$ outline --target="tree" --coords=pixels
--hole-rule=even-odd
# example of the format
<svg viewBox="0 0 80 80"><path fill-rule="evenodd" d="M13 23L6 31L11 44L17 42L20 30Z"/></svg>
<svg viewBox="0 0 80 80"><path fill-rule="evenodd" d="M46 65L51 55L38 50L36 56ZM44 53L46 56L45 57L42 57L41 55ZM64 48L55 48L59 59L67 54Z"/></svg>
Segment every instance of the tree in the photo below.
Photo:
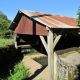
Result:
<svg viewBox="0 0 80 80"><path fill-rule="evenodd" d="M80 25L80 6L78 9L78 13L77 14L78 16L76 20L78 24L79 27Z"/></svg>
<svg viewBox="0 0 80 80"><path fill-rule="evenodd" d="M0 38L5 38L9 37L7 38L11 37L11 33L13 33L8 29L11 23L11 20L8 19L7 16L0 11Z"/></svg>

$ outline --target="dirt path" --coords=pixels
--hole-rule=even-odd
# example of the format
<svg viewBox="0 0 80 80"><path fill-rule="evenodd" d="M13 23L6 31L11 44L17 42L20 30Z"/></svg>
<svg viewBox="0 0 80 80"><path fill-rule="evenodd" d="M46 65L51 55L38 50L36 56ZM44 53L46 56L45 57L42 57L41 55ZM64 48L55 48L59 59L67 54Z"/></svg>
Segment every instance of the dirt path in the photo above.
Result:
<svg viewBox="0 0 80 80"><path fill-rule="evenodd" d="M45 55L41 54L37 54L35 55L28 55L24 57L22 61L24 64L24 65L29 67L30 69L31 75L30 76L30 80L49 80L48 77L48 67L47 66L43 66L39 63L32 59L34 58L47 57Z"/></svg>

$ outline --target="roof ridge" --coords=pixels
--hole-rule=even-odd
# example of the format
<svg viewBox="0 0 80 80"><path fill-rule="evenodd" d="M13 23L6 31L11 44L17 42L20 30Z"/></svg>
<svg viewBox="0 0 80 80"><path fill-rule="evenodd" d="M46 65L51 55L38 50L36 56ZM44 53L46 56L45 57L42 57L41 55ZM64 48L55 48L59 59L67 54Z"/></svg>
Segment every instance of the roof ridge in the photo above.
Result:
<svg viewBox="0 0 80 80"><path fill-rule="evenodd" d="M70 18L76 19L75 18L68 16L67 16L63 15L65 16L57 14L53 14L45 12L33 11L20 9L19 11L23 11L34 12L38 12L44 14L48 14L57 16Z"/></svg>

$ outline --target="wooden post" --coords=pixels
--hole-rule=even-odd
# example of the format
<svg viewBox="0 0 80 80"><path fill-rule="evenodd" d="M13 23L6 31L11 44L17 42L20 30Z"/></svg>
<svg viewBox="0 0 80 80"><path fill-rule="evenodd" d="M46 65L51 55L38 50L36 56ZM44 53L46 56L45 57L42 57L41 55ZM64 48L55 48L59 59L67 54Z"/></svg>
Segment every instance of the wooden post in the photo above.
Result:
<svg viewBox="0 0 80 80"><path fill-rule="evenodd" d="M58 73L57 68L58 66L57 65L58 57L56 53L54 51L54 80L58 80Z"/></svg>
<svg viewBox="0 0 80 80"><path fill-rule="evenodd" d="M53 51L54 53L53 46L53 30L49 29L49 35L47 36L48 44L48 63L49 73L49 77L50 79L48 80L54 80L54 56Z"/></svg>
<svg viewBox="0 0 80 80"><path fill-rule="evenodd" d="M21 46L20 48L17 44L18 41L17 36L18 38L17 34L14 33L14 39L15 51L16 55L20 55L21 53Z"/></svg>
<svg viewBox="0 0 80 80"><path fill-rule="evenodd" d="M51 78L49 80L57 80L57 68L56 68L57 67L57 59L58 58L56 53L54 53L54 48L55 48L55 46L56 46L62 35L59 35L55 38L55 40L54 40L53 30L52 29L48 29L49 30L49 35L47 36L48 46L47 47L48 47L48 67L49 67L49 77ZM54 41L53 40L54 40Z"/></svg>
<svg viewBox="0 0 80 80"><path fill-rule="evenodd" d="M14 43L16 50L18 48L17 43L17 34L14 34Z"/></svg>

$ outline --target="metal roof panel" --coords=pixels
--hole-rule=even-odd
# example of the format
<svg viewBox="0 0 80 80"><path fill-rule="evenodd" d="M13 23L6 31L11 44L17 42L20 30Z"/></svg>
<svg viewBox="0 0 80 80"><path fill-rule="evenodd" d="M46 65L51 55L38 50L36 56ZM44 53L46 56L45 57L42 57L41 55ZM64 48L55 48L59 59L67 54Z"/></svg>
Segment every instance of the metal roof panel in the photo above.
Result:
<svg viewBox="0 0 80 80"><path fill-rule="evenodd" d="M77 26L77 22L76 22L75 18L65 17L67 16L62 16L51 14L44 13L40 12L31 11L25 10L19 10L18 13L14 19L10 27L11 28L13 29L13 26L15 28L19 21L19 20L23 14L36 21L48 27L53 28L80 28L80 27ZM16 24L16 25L15 26L15 24Z"/></svg>
<svg viewBox="0 0 80 80"><path fill-rule="evenodd" d="M37 21L38 21L47 26L53 28L79 28L77 25L76 20L73 18L63 16L55 15L48 14L37 12L29 11L25 10L21 10L22 13Z"/></svg>

